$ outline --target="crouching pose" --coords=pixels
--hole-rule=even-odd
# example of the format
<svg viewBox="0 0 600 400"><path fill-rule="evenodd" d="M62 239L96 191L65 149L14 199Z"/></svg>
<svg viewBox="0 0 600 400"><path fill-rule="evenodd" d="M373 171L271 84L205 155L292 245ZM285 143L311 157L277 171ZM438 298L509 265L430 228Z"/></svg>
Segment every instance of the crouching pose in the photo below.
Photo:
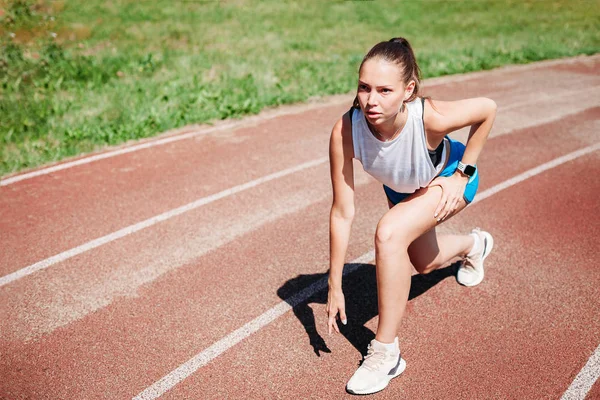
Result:
<svg viewBox="0 0 600 400"><path fill-rule="evenodd" d="M461 211L474 199L479 180L476 163L495 119L496 103L489 98L474 98L455 101L441 101L420 97L420 71L410 44L403 38L395 38L374 46L364 58L359 69L357 94L353 106L333 127L329 151L333 198L330 216L330 262L327 310L329 332L339 331L337 319L346 325L345 301L342 289L342 273L354 212L353 158L359 159L367 173L382 183L390 208L378 223L375 236L376 273L379 319L376 335L362 364L347 383L347 391L356 394L370 394L384 389L391 379L402 373L406 365L400 354L397 333L408 299L413 265L420 274L429 273L457 256L464 259L456 277L459 283L468 286L478 285L484 277L483 262L493 248L493 239L489 233L477 228L465 235L439 235L435 227ZM446 134L467 126L471 127L467 145L452 139Z"/></svg>

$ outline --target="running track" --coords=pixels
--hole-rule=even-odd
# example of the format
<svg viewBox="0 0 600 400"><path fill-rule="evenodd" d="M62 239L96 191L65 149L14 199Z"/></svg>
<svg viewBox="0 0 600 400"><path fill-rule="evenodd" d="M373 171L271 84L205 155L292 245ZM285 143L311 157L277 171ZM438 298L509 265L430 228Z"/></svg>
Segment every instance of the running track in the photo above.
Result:
<svg viewBox="0 0 600 400"><path fill-rule="evenodd" d="M173 134L77 160L0 180L0 399L232 398L341 398L347 396L343 387L356 368L376 328L377 316L372 240L376 223L387 207L381 187L356 166L356 217L353 229L344 284L349 322L342 335L327 336L324 282L328 265L328 215L331 199L327 157L328 136L333 123L350 105L352 95L328 98L319 103L284 108L240 121ZM481 181L477 202L438 228L442 232L467 232L476 225L492 232L497 246L487 261L486 280L476 288L465 288L454 282L454 263L427 276L414 275L411 296L400 333L401 347L409 367L376 398L445 399L561 399L600 399L600 307L598 261L600 170L600 56L539 63L425 81L425 93L441 99L484 96L494 99L499 107L496 123L479 162ZM452 135L464 142L467 129Z"/></svg>

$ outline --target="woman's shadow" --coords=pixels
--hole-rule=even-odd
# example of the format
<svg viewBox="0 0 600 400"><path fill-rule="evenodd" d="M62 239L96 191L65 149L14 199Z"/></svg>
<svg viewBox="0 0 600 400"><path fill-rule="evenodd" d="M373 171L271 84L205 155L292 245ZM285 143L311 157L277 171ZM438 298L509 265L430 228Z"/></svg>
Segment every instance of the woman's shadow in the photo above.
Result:
<svg viewBox="0 0 600 400"><path fill-rule="evenodd" d="M371 264L346 264L344 268L356 269L343 277L343 287L346 303L346 312L348 316L348 322L345 326L338 322L341 334L365 357L367 346L376 335L364 325L378 314L375 266ZM309 304L314 303L327 304L327 285L328 273L322 274L300 275L286 282L277 292L280 298L292 306L294 313L303 325L316 355L320 356L321 352L331 353L323 338L318 332L313 311ZM424 293L444 279L455 275L460 261L445 267L434 271L426 275L416 275L412 276L409 301ZM305 300L298 301L298 294L313 284L325 288L317 291ZM319 319L322 329L326 329L326 315Z"/></svg>

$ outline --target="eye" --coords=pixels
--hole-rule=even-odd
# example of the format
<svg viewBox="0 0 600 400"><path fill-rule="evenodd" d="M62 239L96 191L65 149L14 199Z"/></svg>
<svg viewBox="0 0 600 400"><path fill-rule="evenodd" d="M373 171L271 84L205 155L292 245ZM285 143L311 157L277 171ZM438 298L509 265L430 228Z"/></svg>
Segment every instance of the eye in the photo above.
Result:
<svg viewBox="0 0 600 400"><path fill-rule="evenodd" d="M381 90L385 93L388 93L392 91L391 89L385 88Z"/></svg>
<svg viewBox="0 0 600 400"><path fill-rule="evenodd" d="M366 90L368 89L366 85L362 84L359 85L359 90Z"/></svg>

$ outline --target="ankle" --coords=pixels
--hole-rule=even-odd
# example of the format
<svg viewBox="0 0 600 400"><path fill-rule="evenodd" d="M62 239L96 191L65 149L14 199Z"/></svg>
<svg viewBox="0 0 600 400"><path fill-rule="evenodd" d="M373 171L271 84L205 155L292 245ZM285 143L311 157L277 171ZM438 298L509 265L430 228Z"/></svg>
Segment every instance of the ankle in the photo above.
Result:
<svg viewBox="0 0 600 400"><path fill-rule="evenodd" d="M476 254L481 251L481 246L482 244L478 234L473 233L468 234L473 238L473 243L469 250L467 251L466 256L470 257Z"/></svg>
<svg viewBox="0 0 600 400"><path fill-rule="evenodd" d="M379 343L381 345L388 351L393 352L398 351L399 348L398 339L396 336L392 341L381 341L377 339L374 340Z"/></svg>

